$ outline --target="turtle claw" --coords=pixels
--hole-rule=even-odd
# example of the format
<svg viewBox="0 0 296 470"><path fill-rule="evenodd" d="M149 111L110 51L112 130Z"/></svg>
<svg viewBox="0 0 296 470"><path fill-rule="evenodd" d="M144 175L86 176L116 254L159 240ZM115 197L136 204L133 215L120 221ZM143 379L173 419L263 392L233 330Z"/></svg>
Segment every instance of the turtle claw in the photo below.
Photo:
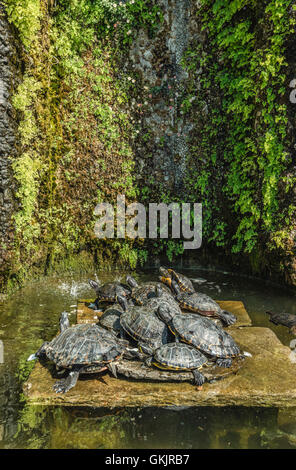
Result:
<svg viewBox="0 0 296 470"><path fill-rule="evenodd" d="M232 359L228 358L219 358L218 360L217 358L216 365L219 367L227 368L231 367L232 363Z"/></svg>
<svg viewBox="0 0 296 470"><path fill-rule="evenodd" d="M67 392L76 385L79 375L79 371L71 371L67 377L56 382L53 386L53 390L57 393L65 393Z"/></svg>
<svg viewBox="0 0 296 470"><path fill-rule="evenodd" d="M64 380L59 380L53 385L53 389L57 394L60 393L65 393L72 387L68 387Z"/></svg>
<svg viewBox="0 0 296 470"><path fill-rule="evenodd" d="M224 311L220 313L219 317L221 321L222 321L225 326L230 326L236 323L237 319L236 316L226 311Z"/></svg>

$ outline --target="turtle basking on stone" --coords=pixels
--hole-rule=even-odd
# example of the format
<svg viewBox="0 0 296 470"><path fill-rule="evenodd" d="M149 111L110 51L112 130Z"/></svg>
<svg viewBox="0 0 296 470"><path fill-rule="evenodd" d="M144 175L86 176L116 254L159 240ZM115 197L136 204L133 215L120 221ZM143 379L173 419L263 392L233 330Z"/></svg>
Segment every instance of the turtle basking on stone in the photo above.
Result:
<svg viewBox="0 0 296 470"><path fill-rule="evenodd" d="M159 305L164 303L165 302L168 307L169 308L171 313L176 314L182 314L182 312L180 308L178 303L171 294L167 294L167 292L163 290L163 287L159 285L156 285L155 290L155 295L156 296L148 298L144 303L144 307L145 306L152 310L155 314L157 312Z"/></svg>
<svg viewBox="0 0 296 470"><path fill-rule="evenodd" d="M183 315L171 315L165 304L159 307L158 312L159 318L167 324L172 332L177 336L177 340L181 339L185 342L190 344L209 357L216 360L216 364L221 367L230 367L232 364L232 358L235 357L241 356L240 350L232 337L224 330L209 319L201 316L192 314Z"/></svg>
<svg viewBox="0 0 296 470"><path fill-rule="evenodd" d="M139 347L141 352L151 355L155 349L169 342L169 331L167 325L157 317L157 315L147 306L128 306L126 298L118 296L118 300L124 311L120 317L120 323L125 332L137 341ZM168 308L165 302L164 304Z"/></svg>
<svg viewBox="0 0 296 470"><path fill-rule="evenodd" d="M99 325L115 334L115 335L125 339L126 337L125 333L121 326L120 321L120 317L123 312L122 306L118 303L116 303L109 306L103 313L100 317L99 321ZM126 303L130 306L134 306L130 298Z"/></svg>
<svg viewBox="0 0 296 470"><path fill-rule="evenodd" d="M131 297L136 304L141 306L145 304L148 300L157 296L156 289L158 287L163 290L164 295L172 297L172 293L171 293L170 289L165 286L162 286L161 283L152 281L146 282L139 285L135 279L131 276L127 276L126 280L128 284L132 291L131 293Z"/></svg>
<svg viewBox="0 0 296 470"><path fill-rule="evenodd" d="M125 296L129 297L131 293L131 288L128 286L119 282L112 282L104 284L101 287L95 280L89 280L90 286L95 290L97 297L94 304L97 308L99 302L112 302L110 303L116 302L117 295ZM91 305L89 305L90 308L95 308Z"/></svg>
<svg viewBox="0 0 296 470"><path fill-rule="evenodd" d="M192 371L194 382L197 386L201 386L205 382L205 378L199 370L203 365L207 363L207 358L197 349L187 344L179 342L169 343L162 346L155 350L154 354L145 361L147 366L153 365L161 369L173 371Z"/></svg>
<svg viewBox="0 0 296 470"><path fill-rule="evenodd" d="M28 358L28 361L44 357L54 362L58 369L70 370L67 377L56 382L53 387L56 393L65 393L76 385L78 379L80 374L84 374L97 373L109 369L116 377L116 372L112 365L112 361L122 356L128 344L126 341L118 339L111 333L99 326L94 324L80 324L70 327L67 312L63 312L60 321L61 333L50 342L45 342L36 353Z"/></svg>
<svg viewBox="0 0 296 470"><path fill-rule="evenodd" d="M121 307L117 302L106 309L101 316L99 320L99 325L115 334L115 335L119 336L121 334L122 328L120 324L120 317L123 312L123 311Z"/></svg>
<svg viewBox="0 0 296 470"><path fill-rule="evenodd" d="M188 310L199 314L205 316L217 318L221 320L224 325L228 326L233 324L237 321L236 316L226 310L222 310L218 303L216 302L210 297L205 294L195 292L191 294L190 293L182 292L181 291L176 281L172 280L172 288L176 295L176 299L180 305L181 309Z"/></svg>
<svg viewBox="0 0 296 470"><path fill-rule="evenodd" d="M296 335L296 315L283 312L281 313L274 313L267 311L266 313L270 316L269 320L276 325L281 325L285 326L289 328L291 334Z"/></svg>
<svg viewBox="0 0 296 470"><path fill-rule="evenodd" d="M163 267L159 268L160 275L160 279L162 282L170 287L172 287L172 280L176 281L179 287L182 292L193 293L195 293L195 290L191 281L189 278L182 274L177 272L170 268L167 269Z"/></svg>

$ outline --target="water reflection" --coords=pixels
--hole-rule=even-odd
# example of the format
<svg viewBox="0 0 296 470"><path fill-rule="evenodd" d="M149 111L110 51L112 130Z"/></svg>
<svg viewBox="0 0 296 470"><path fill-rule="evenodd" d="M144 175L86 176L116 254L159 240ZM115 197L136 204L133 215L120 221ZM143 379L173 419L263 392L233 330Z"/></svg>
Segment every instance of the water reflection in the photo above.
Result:
<svg viewBox="0 0 296 470"><path fill-rule="evenodd" d="M178 408L161 409L155 408L115 410L69 407L57 407L25 406L20 414L16 431L11 429L14 434L6 433L6 440L8 447L31 448L67 449L76 448L82 449L143 448L215 449L224 448L238 449L251 448L293 448L296 444L296 437L295 412L289 417L290 421L283 423L279 426L279 416L281 412L276 409L252 408Z"/></svg>

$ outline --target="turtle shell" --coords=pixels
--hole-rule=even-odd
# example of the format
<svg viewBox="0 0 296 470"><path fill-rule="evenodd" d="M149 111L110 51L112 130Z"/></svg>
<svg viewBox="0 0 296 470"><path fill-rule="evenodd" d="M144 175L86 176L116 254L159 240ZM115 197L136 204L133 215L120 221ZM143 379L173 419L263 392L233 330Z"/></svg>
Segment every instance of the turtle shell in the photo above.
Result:
<svg viewBox="0 0 296 470"><path fill-rule="evenodd" d="M107 354L115 359L123 350L122 346L118 344L114 335L100 327L94 324L79 324L68 328L52 340L46 347L46 356L55 363L58 368L71 368L75 365L84 366L91 366L92 370L96 366L101 367L104 363L104 356Z"/></svg>
<svg viewBox="0 0 296 470"><path fill-rule="evenodd" d="M143 305L149 300L156 297L156 287L159 286L161 287L164 293L168 296L172 297L172 295L170 289L165 286L162 286L160 283L151 281L152 282L146 282L132 289L132 299L134 300L136 304L141 306Z"/></svg>
<svg viewBox="0 0 296 470"><path fill-rule="evenodd" d="M97 296L97 300L108 302L115 302L117 297L117 295L126 296L126 297L130 296L131 292L131 288L128 286L122 283L118 282L114 282L106 283L101 286L99 286L96 282L92 282L91 286L95 289Z"/></svg>
<svg viewBox="0 0 296 470"><path fill-rule="evenodd" d="M176 296L176 300L178 301L181 308L187 310L206 316L218 318L227 326L234 324L237 321L236 316L229 312L221 309L218 303L213 300L212 298L205 294L199 293L195 293L191 294L182 292Z"/></svg>
<svg viewBox="0 0 296 470"><path fill-rule="evenodd" d="M123 329L136 341L145 343L155 349L163 344L167 343L168 333L168 326L156 316L153 311L145 306L141 307L135 306L133 307L129 307L120 317L120 323Z"/></svg>
<svg viewBox="0 0 296 470"><path fill-rule="evenodd" d="M184 369L182 370L198 369L204 365L207 361L207 359L200 351L193 347L187 344L183 343L169 343L162 346L156 350L152 362L155 365L162 368L175 370Z"/></svg>
<svg viewBox="0 0 296 470"><path fill-rule="evenodd" d="M217 358L228 358L236 356L240 354L239 348L232 337L224 330L209 319L198 315L186 314L188 315L177 315L173 317L170 326L174 332L178 334L184 341L192 345L204 353Z"/></svg>
<svg viewBox="0 0 296 470"><path fill-rule="evenodd" d="M120 321L120 317L123 311L120 305L116 303L115 303L104 311L100 318L99 323L102 327L116 334L117 335L120 333L121 329Z"/></svg>
<svg viewBox="0 0 296 470"><path fill-rule="evenodd" d="M182 314L182 312L180 308L178 303L171 294L169 294L165 291L163 291L161 296L154 297L150 298L146 301L144 305L150 309L155 313L157 313L158 308L161 304L165 303L168 307L169 311L173 314Z"/></svg>
<svg viewBox="0 0 296 470"><path fill-rule="evenodd" d="M184 275L175 271L172 269L168 269L168 272L171 274L172 278L176 280L182 292L195 293L195 290L193 285L190 279Z"/></svg>
<svg viewBox="0 0 296 470"><path fill-rule="evenodd" d="M179 287L182 292L194 293L196 291L195 290L192 283L189 278L182 274L177 272L170 268L166 269L166 268L161 267L159 268L160 276L160 280L165 284L170 287L172 287L172 282L174 279L177 283Z"/></svg>
<svg viewBox="0 0 296 470"><path fill-rule="evenodd" d="M220 306L210 297L205 294L200 293L196 293L190 294L182 292L181 294L176 297L179 303L181 308L192 311L197 313L208 312L218 313L222 310Z"/></svg>

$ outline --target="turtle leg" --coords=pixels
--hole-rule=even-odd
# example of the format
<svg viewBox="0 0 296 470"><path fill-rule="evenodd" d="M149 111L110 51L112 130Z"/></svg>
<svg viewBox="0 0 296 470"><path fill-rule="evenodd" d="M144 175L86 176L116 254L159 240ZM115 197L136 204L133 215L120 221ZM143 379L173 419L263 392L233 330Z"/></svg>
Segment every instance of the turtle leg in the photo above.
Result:
<svg viewBox="0 0 296 470"><path fill-rule="evenodd" d="M80 367L79 369L75 369L70 371L69 375L64 379L62 379L56 382L53 386L54 391L57 393L65 393L75 386L77 382L79 375L80 371Z"/></svg>
<svg viewBox="0 0 296 470"><path fill-rule="evenodd" d="M205 377L199 370L195 369L192 371L194 378L194 384L198 386L202 386L205 382Z"/></svg>
<svg viewBox="0 0 296 470"><path fill-rule="evenodd" d="M143 353L142 353L136 348L128 348L124 351L123 356L126 359L138 359L141 361L145 360L146 357L147 359L147 355Z"/></svg>
<svg viewBox="0 0 296 470"><path fill-rule="evenodd" d="M228 368L231 367L232 363L232 359L230 358L218 358L216 362L216 365L220 367Z"/></svg>
<svg viewBox="0 0 296 470"><path fill-rule="evenodd" d="M227 311L223 310L224 311L219 312L218 316L225 325L225 326L229 326L234 324L237 320L236 316L231 313Z"/></svg>
<svg viewBox="0 0 296 470"><path fill-rule="evenodd" d="M149 367L153 366L152 365L152 363L153 357L151 356L147 358L146 358L144 362L145 365Z"/></svg>
<svg viewBox="0 0 296 470"><path fill-rule="evenodd" d="M138 345L140 349L140 351L147 355L151 356L152 354L153 356L153 349L151 347L144 343L139 342Z"/></svg>
<svg viewBox="0 0 296 470"><path fill-rule="evenodd" d="M115 366L113 362L111 362L107 364L107 367L108 369L115 378L117 378L117 371Z"/></svg>

